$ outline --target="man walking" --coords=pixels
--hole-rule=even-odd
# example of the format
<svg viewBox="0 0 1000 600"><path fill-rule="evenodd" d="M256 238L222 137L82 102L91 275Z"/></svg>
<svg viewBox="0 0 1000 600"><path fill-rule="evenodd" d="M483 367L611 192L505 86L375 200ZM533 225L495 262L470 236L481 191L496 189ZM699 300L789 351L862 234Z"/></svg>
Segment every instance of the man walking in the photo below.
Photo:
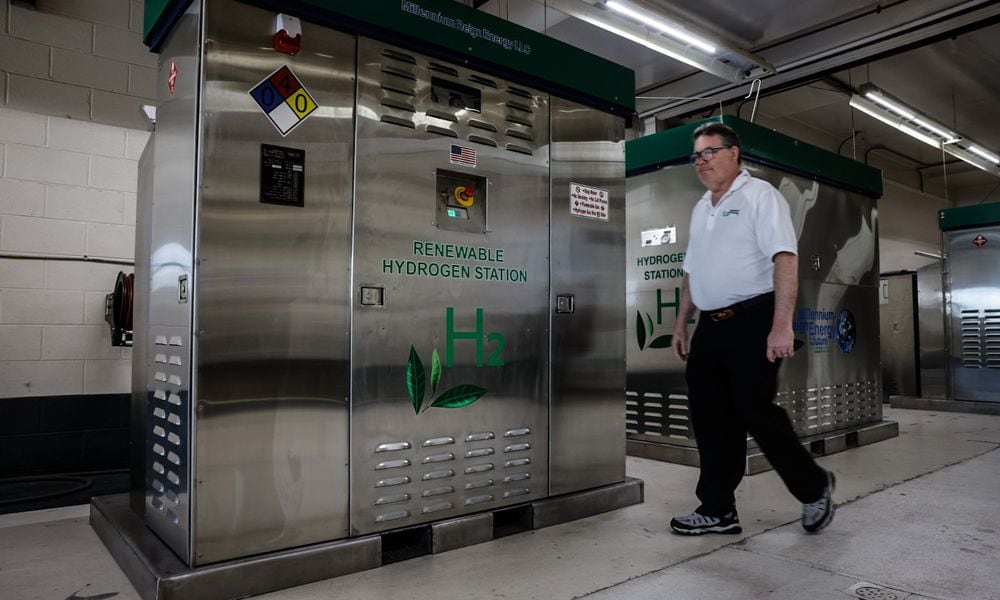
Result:
<svg viewBox="0 0 1000 600"><path fill-rule="evenodd" d="M713 533L734 534L742 532L735 504L735 491L744 474L748 431L790 491L803 505L802 526L812 534L826 527L833 518L834 474L819 467L797 438L786 413L774 403L780 361L793 355L792 317L797 293L797 241L786 201L774 187L740 168L740 142L735 132L723 123L708 123L693 133L694 151L690 159L707 191L693 209L679 312L672 341L674 354L685 363L691 418L700 455L701 470L696 492L701 505L692 513L672 519L671 528L681 535ZM687 323L696 308L701 312L689 349Z"/></svg>

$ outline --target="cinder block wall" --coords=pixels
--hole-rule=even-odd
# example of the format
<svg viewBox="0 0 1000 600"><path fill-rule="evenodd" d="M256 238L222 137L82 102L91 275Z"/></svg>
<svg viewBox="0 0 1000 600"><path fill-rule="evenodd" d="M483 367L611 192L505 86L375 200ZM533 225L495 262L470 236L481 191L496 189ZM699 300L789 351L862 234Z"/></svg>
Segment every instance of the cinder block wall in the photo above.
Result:
<svg viewBox="0 0 1000 600"><path fill-rule="evenodd" d="M85 262L81 260L38 260L30 257L40 255L79 259L90 256L131 262L134 252L137 161L149 133L114 126L0 109L0 155L5 163L0 183L0 253L19 257L0 259L0 395L7 397L71 394L128 393L130 382L130 349L111 346L104 314L104 295L113 289L118 271L132 272L132 266Z"/></svg>
<svg viewBox="0 0 1000 600"><path fill-rule="evenodd" d="M113 289L118 271L132 272L131 265L100 264L83 260L92 257L129 262L133 259L137 161L150 135L140 105L153 103L157 58L141 44L143 2L132 0L35 0L35 8L0 0L0 187L0 412L0 476L119 467L125 465L131 349L111 346L109 328L104 321L104 296ZM51 255L63 260L42 260Z"/></svg>
<svg viewBox="0 0 1000 600"><path fill-rule="evenodd" d="M3 28L0 38L0 76L6 107L37 113L136 128L146 128L139 106L143 103L151 103L154 96L157 58L141 44L143 2L134 0L35 0L35 9L3 0L0 4L0 18Z"/></svg>

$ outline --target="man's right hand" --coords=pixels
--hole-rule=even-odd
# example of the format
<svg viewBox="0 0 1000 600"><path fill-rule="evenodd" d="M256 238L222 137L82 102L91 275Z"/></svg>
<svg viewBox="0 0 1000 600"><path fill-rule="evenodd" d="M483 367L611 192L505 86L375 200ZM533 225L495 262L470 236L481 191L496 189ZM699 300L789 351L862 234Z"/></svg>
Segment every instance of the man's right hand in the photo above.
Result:
<svg viewBox="0 0 1000 600"><path fill-rule="evenodd" d="M683 362L686 362L688 357L688 343L687 328L684 326L679 326L675 328L672 339L672 348L675 356Z"/></svg>

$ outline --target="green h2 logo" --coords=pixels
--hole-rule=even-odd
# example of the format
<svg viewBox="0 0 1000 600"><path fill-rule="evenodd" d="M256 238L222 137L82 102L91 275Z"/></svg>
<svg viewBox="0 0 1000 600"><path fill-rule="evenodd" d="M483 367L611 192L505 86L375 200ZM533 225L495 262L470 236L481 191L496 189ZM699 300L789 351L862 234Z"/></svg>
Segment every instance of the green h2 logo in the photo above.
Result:
<svg viewBox="0 0 1000 600"><path fill-rule="evenodd" d="M641 312L637 310L636 319L636 339L640 351L646 348L669 348L672 343L672 334L654 336L655 329L651 315L647 312L644 319ZM663 288L656 288L656 315L656 325L663 325L664 309L672 307L675 319L679 315L681 288L675 286L672 303L664 300ZM695 319L690 319L688 323L694 323Z"/></svg>
<svg viewBox="0 0 1000 600"><path fill-rule="evenodd" d="M475 363L477 367L487 366L492 367L499 367L504 365L503 353L505 346L505 337L499 332L491 332L484 337L484 308L476 308L476 321L475 330L469 331L457 331L455 324L455 307L446 307L446 342L445 367L454 367L455 341L471 341L475 343ZM486 342L495 343L492 352L484 366L484 357Z"/></svg>
<svg viewBox="0 0 1000 600"><path fill-rule="evenodd" d="M454 307L446 307L446 342L445 361L442 366L436 347L432 352L430 379L430 397L425 399L428 382L422 360L415 348L411 345L406 371L407 392L415 414L419 414L431 408L461 408L471 404L489 392L484 388L470 384L460 384L445 391L435 398L445 367L450 368L454 366L455 342L475 342L476 367L499 367L504 365L503 353L505 346L505 337L500 332L494 332L484 335L484 309L476 308L476 322L475 329L471 331L456 331ZM484 363L485 348L488 342L495 344L488 360Z"/></svg>

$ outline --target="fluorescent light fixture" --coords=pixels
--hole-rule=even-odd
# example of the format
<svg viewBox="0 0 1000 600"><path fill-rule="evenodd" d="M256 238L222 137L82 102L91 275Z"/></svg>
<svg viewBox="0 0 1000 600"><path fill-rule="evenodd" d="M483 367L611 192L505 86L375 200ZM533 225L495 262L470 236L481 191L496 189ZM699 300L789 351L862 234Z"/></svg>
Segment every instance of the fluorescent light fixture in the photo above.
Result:
<svg viewBox="0 0 1000 600"><path fill-rule="evenodd" d="M920 114L909 106L874 86L867 84L861 87L861 95L852 96L850 106L910 136L990 173L1000 176L1000 157L977 144L965 136L955 132L937 121Z"/></svg>
<svg viewBox="0 0 1000 600"><path fill-rule="evenodd" d="M742 50L734 43L725 41L665 14L661 9L644 3L640 0L606 0L593 4L580 0L547 0L547 6L691 66L735 83L742 83L761 75L775 72L774 67L760 57Z"/></svg>
<svg viewBox="0 0 1000 600"><path fill-rule="evenodd" d="M943 138L945 144L956 143L960 138L953 133L942 129L931 123L929 123L915 116L910 120L917 125Z"/></svg>
<svg viewBox="0 0 1000 600"><path fill-rule="evenodd" d="M621 2L610 0L605 4L609 8L624 15L662 32L678 40L691 45L709 54L715 54L717 49L714 45L654 16L632 8Z"/></svg>
<svg viewBox="0 0 1000 600"><path fill-rule="evenodd" d="M610 24L602 24L601 27L607 31L677 60L696 68L702 68L702 64L680 53L674 51L661 44L651 41L648 37L642 37L624 29Z"/></svg>
<svg viewBox="0 0 1000 600"><path fill-rule="evenodd" d="M915 115L886 100L876 93L869 92L864 95L867 98L897 114L907 120L911 120L915 118Z"/></svg>
<svg viewBox="0 0 1000 600"><path fill-rule="evenodd" d="M935 148L941 149L942 139L932 137L906 125L904 117L897 115L895 110L888 114L873 107L873 103L867 102L857 96L853 96L850 102L850 106L884 123L917 139Z"/></svg>
<svg viewBox="0 0 1000 600"><path fill-rule="evenodd" d="M969 146L968 149L971 152L987 160L996 164L1000 165L1000 160L997 156L982 149L976 146Z"/></svg>

